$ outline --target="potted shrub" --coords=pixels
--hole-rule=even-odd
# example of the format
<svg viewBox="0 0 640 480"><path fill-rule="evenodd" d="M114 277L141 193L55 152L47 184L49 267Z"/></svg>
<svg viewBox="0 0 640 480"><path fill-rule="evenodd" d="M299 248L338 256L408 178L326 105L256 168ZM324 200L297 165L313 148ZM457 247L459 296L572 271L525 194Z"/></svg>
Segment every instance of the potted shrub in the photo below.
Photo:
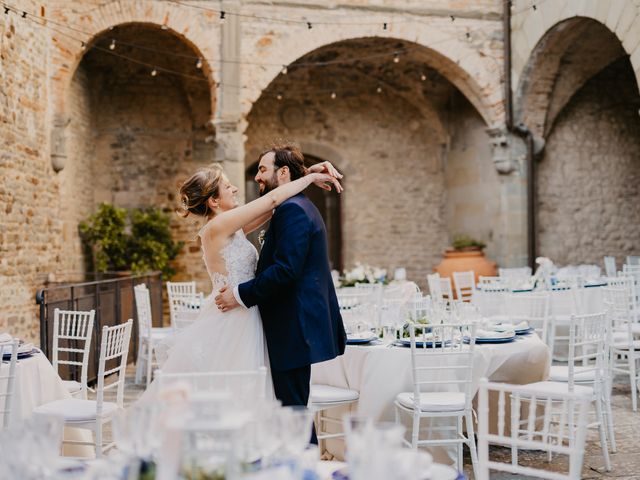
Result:
<svg viewBox="0 0 640 480"><path fill-rule="evenodd" d="M169 225L169 216L154 208L136 209L129 212L125 209L102 203L96 213L90 216L87 220L80 223L79 228L81 236L92 252L93 266L97 272L117 272L138 274L150 271L160 270L167 277L171 277L175 272L169 263L176 258L184 242L173 242Z"/></svg>
<svg viewBox="0 0 640 480"><path fill-rule="evenodd" d="M479 276L492 276L496 275L496 264L485 257L483 250L486 244L468 235L460 234L453 237L452 246L444 252L444 260L434 269L443 277L452 277L452 273L456 271L474 271L476 282Z"/></svg>

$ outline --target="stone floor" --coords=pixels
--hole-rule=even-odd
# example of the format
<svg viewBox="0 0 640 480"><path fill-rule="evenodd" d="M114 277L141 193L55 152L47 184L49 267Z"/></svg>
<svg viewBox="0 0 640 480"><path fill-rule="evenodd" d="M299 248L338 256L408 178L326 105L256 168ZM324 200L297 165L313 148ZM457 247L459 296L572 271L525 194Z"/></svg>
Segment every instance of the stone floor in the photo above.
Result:
<svg viewBox="0 0 640 480"><path fill-rule="evenodd" d="M633 412L631 408L631 399L629 383L614 383L612 401L617 449L617 453L611 453L612 472L606 472L600 447L598 433L596 429L588 431L582 475L584 480L612 478L623 480L640 479L640 412ZM566 463L556 456L550 464L546 462L546 455L541 452L529 451L520 451L519 456L522 465L537 466L547 469L562 472L567 472ZM131 367L127 373L127 383L125 393L125 404L130 404L136 400L144 390L143 385L134 385L134 372ZM491 458L497 461L508 460L510 456L510 450L497 447L491 449ZM504 480L514 478L522 479L533 477L516 476L492 472L491 479ZM470 459L465 449L465 472L469 478L473 478Z"/></svg>

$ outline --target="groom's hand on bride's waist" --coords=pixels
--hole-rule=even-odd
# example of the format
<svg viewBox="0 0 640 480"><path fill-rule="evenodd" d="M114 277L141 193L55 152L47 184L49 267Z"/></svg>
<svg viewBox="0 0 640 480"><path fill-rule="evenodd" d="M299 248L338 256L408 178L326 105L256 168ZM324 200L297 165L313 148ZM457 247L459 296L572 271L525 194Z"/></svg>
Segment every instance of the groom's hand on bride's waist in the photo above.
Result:
<svg viewBox="0 0 640 480"><path fill-rule="evenodd" d="M233 289L228 286L225 286L220 289L218 294L215 298L216 305L220 311L225 312L240 306L234 295Z"/></svg>

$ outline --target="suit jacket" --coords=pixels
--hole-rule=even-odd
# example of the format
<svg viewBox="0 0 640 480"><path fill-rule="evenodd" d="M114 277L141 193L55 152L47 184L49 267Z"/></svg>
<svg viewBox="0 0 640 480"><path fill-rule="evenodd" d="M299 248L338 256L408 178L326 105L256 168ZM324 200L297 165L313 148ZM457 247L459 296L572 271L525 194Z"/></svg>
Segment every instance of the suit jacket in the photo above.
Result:
<svg viewBox="0 0 640 480"><path fill-rule="evenodd" d="M246 307L258 305L261 315L270 358L271 368L275 371L285 371L332 359L344 352L346 337L329 266L326 229L320 213L308 198L301 193L285 201L276 209L265 237L257 267L255 278L238 286L238 293Z"/></svg>

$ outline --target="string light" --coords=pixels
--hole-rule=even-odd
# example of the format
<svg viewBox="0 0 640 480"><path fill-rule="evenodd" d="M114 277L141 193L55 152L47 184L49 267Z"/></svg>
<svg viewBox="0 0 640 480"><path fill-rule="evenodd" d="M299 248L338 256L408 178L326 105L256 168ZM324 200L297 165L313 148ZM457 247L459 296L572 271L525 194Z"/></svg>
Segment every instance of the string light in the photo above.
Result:
<svg viewBox="0 0 640 480"><path fill-rule="evenodd" d="M23 17L21 18L26 18L27 16L27 12L25 11L23 11L21 16Z"/></svg>
<svg viewBox="0 0 640 480"><path fill-rule="evenodd" d="M86 44L83 40L81 43L81 50L84 50L82 51L86 50Z"/></svg>
<svg viewBox="0 0 640 480"><path fill-rule="evenodd" d="M331 94L331 98L334 99L336 99L337 96L335 92L332 92Z"/></svg>
<svg viewBox="0 0 640 480"><path fill-rule="evenodd" d="M168 26L165 24L163 24L160 28L165 31L168 30Z"/></svg>
<svg viewBox="0 0 640 480"><path fill-rule="evenodd" d="M377 93L381 93L382 91L382 87L378 86L376 90Z"/></svg>
<svg viewBox="0 0 640 480"><path fill-rule="evenodd" d="M200 58L199 57L196 63L196 67L197 69L201 69L203 65L202 59Z"/></svg>
<svg viewBox="0 0 640 480"><path fill-rule="evenodd" d="M224 11L220 11L220 20L222 21L226 20L225 19L226 12Z"/></svg>
<svg viewBox="0 0 640 480"><path fill-rule="evenodd" d="M385 21L383 24L383 30L387 30L387 24Z"/></svg>
<svg viewBox="0 0 640 480"><path fill-rule="evenodd" d="M114 49L115 51L116 45L116 40L114 39L113 38L109 46L109 49L113 51Z"/></svg>
<svg viewBox="0 0 640 480"><path fill-rule="evenodd" d="M308 29L312 29L312 25L311 22L307 22L307 27Z"/></svg>
<svg viewBox="0 0 640 480"><path fill-rule="evenodd" d="M421 74L421 78L420 76L421 81L426 81L427 77L425 74Z"/></svg>
<svg viewBox="0 0 640 480"><path fill-rule="evenodd" d="M281 72L283 75L287 75L288 71L288 70L287 66L283 66L283 67L281 71Z"/></svg>
<svg viewBox="0 0 640 480"><path fill-rule="evenodd" d="M283 99L281 98L283 98L281 94L277 94L277 95L276 97L278 101L279 99L279 101Z"/></svg>
<svg viewBox="0 0 640 480"><path fill-rule="evenodd" d="M152 69L150 73L152 77L153 77L157 76L157 72L158 73L156 69L154 69L156 68Z"/></svg>
<svg viewBox="0 0 640 480"><path fill-rule="evenodd" d="M394 55L393 62L397 64L398 62L399 64L400 59L398 54L397 53Z"/></svg>

